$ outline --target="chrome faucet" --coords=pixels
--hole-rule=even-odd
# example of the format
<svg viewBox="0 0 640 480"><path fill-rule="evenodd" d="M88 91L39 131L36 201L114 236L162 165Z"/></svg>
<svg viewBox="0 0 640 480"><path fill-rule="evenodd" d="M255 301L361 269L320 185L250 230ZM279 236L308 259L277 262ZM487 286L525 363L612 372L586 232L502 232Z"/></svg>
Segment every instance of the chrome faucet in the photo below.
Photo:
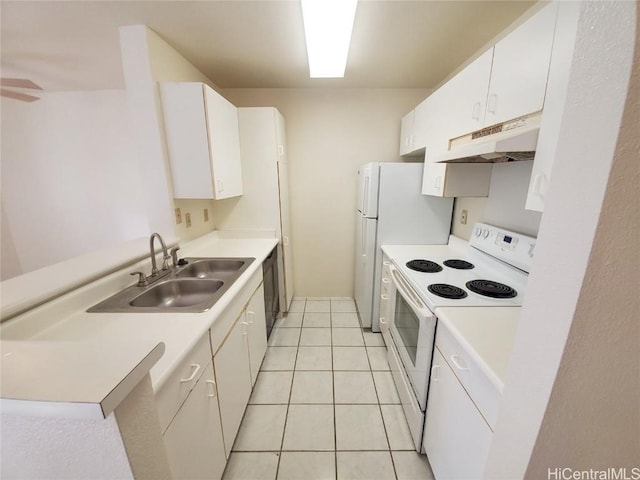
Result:
<svg viewBox="0 0 640 480"><path fill-rule="evenodd" d="M163 259L162 270L169 270L168 261L171 257L168 253L165 243L159 233L152 233L150 240L150 253L152 264L152 269L151 276L157 276L159 273L156 262L154 247L154 239L157 238L160 242L162 248L163 254Z"/></svg>

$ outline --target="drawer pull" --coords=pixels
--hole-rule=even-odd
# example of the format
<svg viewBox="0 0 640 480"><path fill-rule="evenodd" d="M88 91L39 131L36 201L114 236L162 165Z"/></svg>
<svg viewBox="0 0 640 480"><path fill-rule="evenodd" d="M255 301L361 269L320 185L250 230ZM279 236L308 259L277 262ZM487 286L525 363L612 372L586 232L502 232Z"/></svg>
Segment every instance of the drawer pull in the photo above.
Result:
<svg viewBox="0 0 640 480"><path fill-rule="evenodd" d="M383 325L387 325L388 323L389 322L385 321L385 318L384 317L380 317L379 319L379 323Z"/></svg>
<svg viewBox="0 0 640 480"><path fill-rule="evenodd" d="M180 379L180 383L183 383L190 382L195 378L201 367L199 364L191 364L191 367L193 370L191 374L188 378L184 379Z"/></svg>
<svg viewBox="0 0 640 480"><path fill-rule="evenodd" d="M435 382L439 381L439 377L440 365L433 365L431 369L431 380Z"/></svg>
<svg viewBox="0 0 640 480"><path fill-rule="evenodd" d="M469 369L470 368L461 365L458 360L460 360L464 362L459 355L451 355L450 358L455 367L459 370L464 371L468 371Z"/></svg>
<svg viewBox="0 0 640 480"><path fill-rule="evenodd" d="M388 284L389 282L390 284L390 279L385 277L382 278L382 283Z"/></svg>
<svg viewBox="0 0 640 480"><path fill-rule="evenodd" d="M217 395L217 386L214 380L207 380L206 383L211 386L211 390L213 393L208 394L208 398L215 398Z"/></svg>
<svg viewBox="0 0 640 480"><path fill-rule="evenodd" d="M385 294L381 294L382 301L383 300L389 300L389 296Z"/></svg>

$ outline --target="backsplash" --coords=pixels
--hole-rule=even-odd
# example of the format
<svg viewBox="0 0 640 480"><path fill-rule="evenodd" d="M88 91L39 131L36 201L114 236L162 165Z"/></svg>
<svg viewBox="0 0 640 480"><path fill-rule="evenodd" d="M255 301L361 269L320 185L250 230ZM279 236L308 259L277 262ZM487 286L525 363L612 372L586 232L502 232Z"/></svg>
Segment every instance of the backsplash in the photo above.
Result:
<svg viewBox="0 0 640 480"><path fill-rule="evenodd" d="M536 237L538 233L542 213L533 211L525 210L525 205L533 161L520 161L516 162L498 163L493 165L489 195L487 198L456 198L454 206L454 216L452 224L452 233L468 241L473 231L473 225L477 222L482 222L502 227L517 232ZM467 211L467 222L464 226L460 221L463 209Z"/></svg>
<svg viewBox="0 0 640 480"><path fill-rule="evenodd" d="M174 216L175 218L175 209L180 209L181 223L175 223L174 231L177 237L183 242L194 239L212 231L215 229L215 222L213 216L213 204L214 200L200 199L174 199ZM187 226L187 216L190 216L190 227ZM205 220L205 209L207 209L208 220ZM174 218L174 222L178 221Z"/></svg>

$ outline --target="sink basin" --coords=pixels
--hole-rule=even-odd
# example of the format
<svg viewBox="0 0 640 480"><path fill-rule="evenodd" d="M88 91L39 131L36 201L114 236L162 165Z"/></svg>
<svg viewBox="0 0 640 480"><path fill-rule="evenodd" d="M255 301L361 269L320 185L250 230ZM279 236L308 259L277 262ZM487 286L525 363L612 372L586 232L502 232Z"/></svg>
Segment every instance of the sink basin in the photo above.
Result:
<svg viewBox="0 0 640 480"><path fill-rule="evenodd" d="M225 259L216 258L212 259L197 259L193 260L179 272L176 275L177 278L181 278L185 277L192 278L212 278L221 275L227 275L238 271L249 262L245 259Z"/></svg>
<svg viewBox="0 0 640 480"><path fill-rule="evenodd" d="M153 286L133 299L129 304L134 307L154 307L171 308L188 307L205 303L224 285L224 282L219 280L201 280L173 279L157 284Z"/></svg>
<svg viewBox="0 0 640 480"><path fill-rule="evenodd" d="M87 312L159 313L163 312L178 313L192 313L203 312L210 309L245 271L256 258L223 258L199 257L185 259L188 263L173 270L162 272L158 277L148 277L149 285L142 287L133 285L121 291L88 309Z"/></svg>

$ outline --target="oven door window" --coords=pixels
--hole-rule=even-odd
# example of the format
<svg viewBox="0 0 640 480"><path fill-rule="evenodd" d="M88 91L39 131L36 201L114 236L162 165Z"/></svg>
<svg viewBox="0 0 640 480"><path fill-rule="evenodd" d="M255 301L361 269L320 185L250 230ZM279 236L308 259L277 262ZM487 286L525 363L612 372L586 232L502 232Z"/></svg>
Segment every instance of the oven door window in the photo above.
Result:
<svg viewBox="0 0 640 480"><path fill-rule="evenodd" d="M419 320L411 308L400 294L396 294L396 299L394 317L394 323L395 329L400 337L403 347L409 356L414 368L416 365L416 361L419 333Z"/></svg>

